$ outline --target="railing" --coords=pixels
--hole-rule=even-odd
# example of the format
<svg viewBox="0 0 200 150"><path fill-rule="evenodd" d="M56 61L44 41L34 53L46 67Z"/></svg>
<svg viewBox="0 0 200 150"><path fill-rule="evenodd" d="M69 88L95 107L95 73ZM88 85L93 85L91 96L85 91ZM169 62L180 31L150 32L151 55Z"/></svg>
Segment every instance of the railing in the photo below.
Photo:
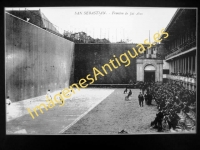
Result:
<svg viewBox="0 0 200 150"><path fill-rule="evenodd" d="M169 79L179 81L190 83L196 84L196 78L185 77L181 76L169 75L169 73L166 77Z"/></svg>
<svg viewBox="0 0 200 150"><path fill-rule="evenodd" d="M187 41L183 44L173 49L172 51L176 51L174 52L173 52L165 57L165 59L167 59L181 52L183 52L189 49L190 48L194 47L195 45L196 47L196 38L192 38L192 39Z"/></svg>
<svg viewBox="0 0 200 150"><path fill-rule="evenodd" d="M85 37L81 37L80 39L76 37L73 37L76 35L74 35L75 33L79 34L80 32L69 31L69 30L67 31L59 27L52 23L48 20L47 19L44 14L39 11L41 10L29 10L25 8L24 9L20 8L21 9L17 9L13 8L15 9L5 10L9 13L13 15L31 23L52 33L62 37L66 39L75 43L111 43L107 38L106 41L98 41L98 40L91 37L90 39L86 39L86 35ZM30 20L26 20L29 18L30 18ZM38 12L40 13L36 13L34 12ZM44 16L42 16L43 14ZM9 12L10 11L12 12Z"/></svg>
<svg viewBox="0 0 200 150"><path fill-rule="evenodd" d="M64 34L68 32L52 23L48 20L46 19L48 18L43 18L46 16L41 16L43 15L39 13L35 13L34 11L38 11L38 12L41 10L29 10L25 8L26 9L21 9L21 8L19 9L7 10L9 14L10 13L18 17L33 24L46 30L50 32L59 36L64 37ZM30 18L30 20L25 20L28 18ZM9 12L10 11L12 12Z"/></svg>

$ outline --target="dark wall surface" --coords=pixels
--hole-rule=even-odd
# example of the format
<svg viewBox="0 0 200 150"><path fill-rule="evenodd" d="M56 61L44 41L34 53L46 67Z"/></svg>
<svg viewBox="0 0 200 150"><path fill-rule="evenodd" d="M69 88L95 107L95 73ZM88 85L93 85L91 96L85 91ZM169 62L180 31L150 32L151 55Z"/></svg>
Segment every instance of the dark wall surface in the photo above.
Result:
<svg viewBox="0 0 200 150"><path fill-rule="evenodd" d="M93 67L97 67L96 68L103 73L104 73L101 68L104 64L109 64L110 59L114 59L113 55L115 55L118 60L119 60L120 55L124 53L127 53L128 50L132 51L133 46L136 50L139 48L136 48L136 44L76 44L75 47L75 64L74 77L74 81L78 83L79 79L84 78L90 73L93 78ZM92 84L128 84L130 80L135 81L136 81L136 58L132 58L127 54L129 57L130 61L130 65L126 67L124 65L127 63L121 63L121 65L117 69L113 69L111 73L109 69L107 69L108 74L107 74L103 76L99 75L98 74L97 79L99 79ZM118 64L115 61L114 64ZM122 59L126 60L125 58Z"/></svg>
<svg viewBox="0 0 200 150"><path fill-rule="evenodd" d="M10 15L6 13L6 42L5 56L6 82L6 95L9 95L12 101L18 101L46 94L46 92L49 88L52 92L53 91L67 87L69 84L69 82L73 82L73 78L69 78L71 73L73 76L73 70L72 65L74 53L74 43L67 40L61 37L55 35L47 31Z"/></svg>

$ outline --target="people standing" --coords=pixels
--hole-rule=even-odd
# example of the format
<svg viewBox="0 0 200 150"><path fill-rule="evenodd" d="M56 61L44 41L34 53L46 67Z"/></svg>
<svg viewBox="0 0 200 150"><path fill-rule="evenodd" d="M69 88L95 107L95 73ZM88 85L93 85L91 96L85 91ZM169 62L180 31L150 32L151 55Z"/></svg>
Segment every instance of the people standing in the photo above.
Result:
<svg viewBox="0 0 200 150"><path fill-rule="evenodd" d="M128 97L129 98L132 94L132 92L130 88L127 98Z"/></svg>
<svg viewBox="0 0 200 150"><path fill-rule="evenodd" d="M47 92L48 99L49 97L52 101L53 100L50 90L50 88Z"/></svg>
<svg viewBox="0 0 200 150"><path fill-rule="evenodd" d="M161 108L158 113L157 112L155 120L151 122L151 126L155 125L154 126L154 128L157 128L159 133L161 130L162 132L162 121L164 116L163 111Z"/></svg>
<svg viewBox="0 0 200 150"><path fill-rule="evenodd" d="M8 110L8 106L11 105L12 102L11 101L9 98L9 96L7 96L6 101L6 113L8 114L9 113Z"/></svg>
<svg viewBox="0 0 200 150"><path fill-rule="evenodd" d="M143 103L144 99L143 95L140 91L140 95L139 93L138 98L140 107L143 107Z"/></svg>
<svg viewBox="0 0 200 150"><path fill-rule="evenodd" d="M6 100L6 104L9 105L11 105L12 102L11 101L9 98L9 96L7 96Z"/></svg>
<svg viewBox="0 0 200 150"><path fill-rule="evenodd" d="M151 105L152 101L152 94L151 93L147 94L150 95L148 97L149 105Z"/></svg>
<svg viewBox="0 0 200 150"><path fill-rule="evenodd" d="M145 89L145 85L143 85L142 88L142 94L144 94Z"/></svg>
<svg viewBox="0 0 200 150"><path fill-rule="evenodd" d="M127 86L124 91L124 93L125 95L128 91Z"/></svg>
<svg viewBox="0 0 200 150"><path fill-rule="evenodd" d="M147 91L144 96L146 106L148 103L148 96Z"/></svg>

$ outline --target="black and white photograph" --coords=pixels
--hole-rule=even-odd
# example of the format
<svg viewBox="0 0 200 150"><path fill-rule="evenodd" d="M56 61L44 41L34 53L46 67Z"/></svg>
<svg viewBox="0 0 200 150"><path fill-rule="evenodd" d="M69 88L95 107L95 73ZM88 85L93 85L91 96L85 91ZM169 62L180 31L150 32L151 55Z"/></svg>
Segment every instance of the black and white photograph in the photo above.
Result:
<svg viewBox="0 0 200 150"><path fill-rule="evenodd" d="M4 7L5 57L5 115L6 135L126 135L169 134L196 134L197 120L197 25L197 8L193 7L144 7L78 6L63 7Z"/></svg>

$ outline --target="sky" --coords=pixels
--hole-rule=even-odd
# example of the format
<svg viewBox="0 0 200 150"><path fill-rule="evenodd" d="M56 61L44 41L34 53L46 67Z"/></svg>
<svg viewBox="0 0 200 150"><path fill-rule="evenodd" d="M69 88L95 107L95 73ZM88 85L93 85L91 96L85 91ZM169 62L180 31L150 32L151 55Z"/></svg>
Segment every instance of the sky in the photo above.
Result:
<svg viewBox="0 0 200 150"><path fill-rule="evenodd" d="M162 29L166 28L177 9L178 8L144 7L39 7L35 8L27 7L26 9L31 10L38 10L40 9L43 14L54 24L59 27L59 31L62 32L63 30L75 32L81 32L81 31L85 32L89 35L94 38L104 38L108 39L112 42L116 42L122 40L131 43L143 43L145 39L149 39L153 42L153 35L158 32ZM21 11L26 8L20 8ZM19 8L12 8L14 10Z"/></svg>

